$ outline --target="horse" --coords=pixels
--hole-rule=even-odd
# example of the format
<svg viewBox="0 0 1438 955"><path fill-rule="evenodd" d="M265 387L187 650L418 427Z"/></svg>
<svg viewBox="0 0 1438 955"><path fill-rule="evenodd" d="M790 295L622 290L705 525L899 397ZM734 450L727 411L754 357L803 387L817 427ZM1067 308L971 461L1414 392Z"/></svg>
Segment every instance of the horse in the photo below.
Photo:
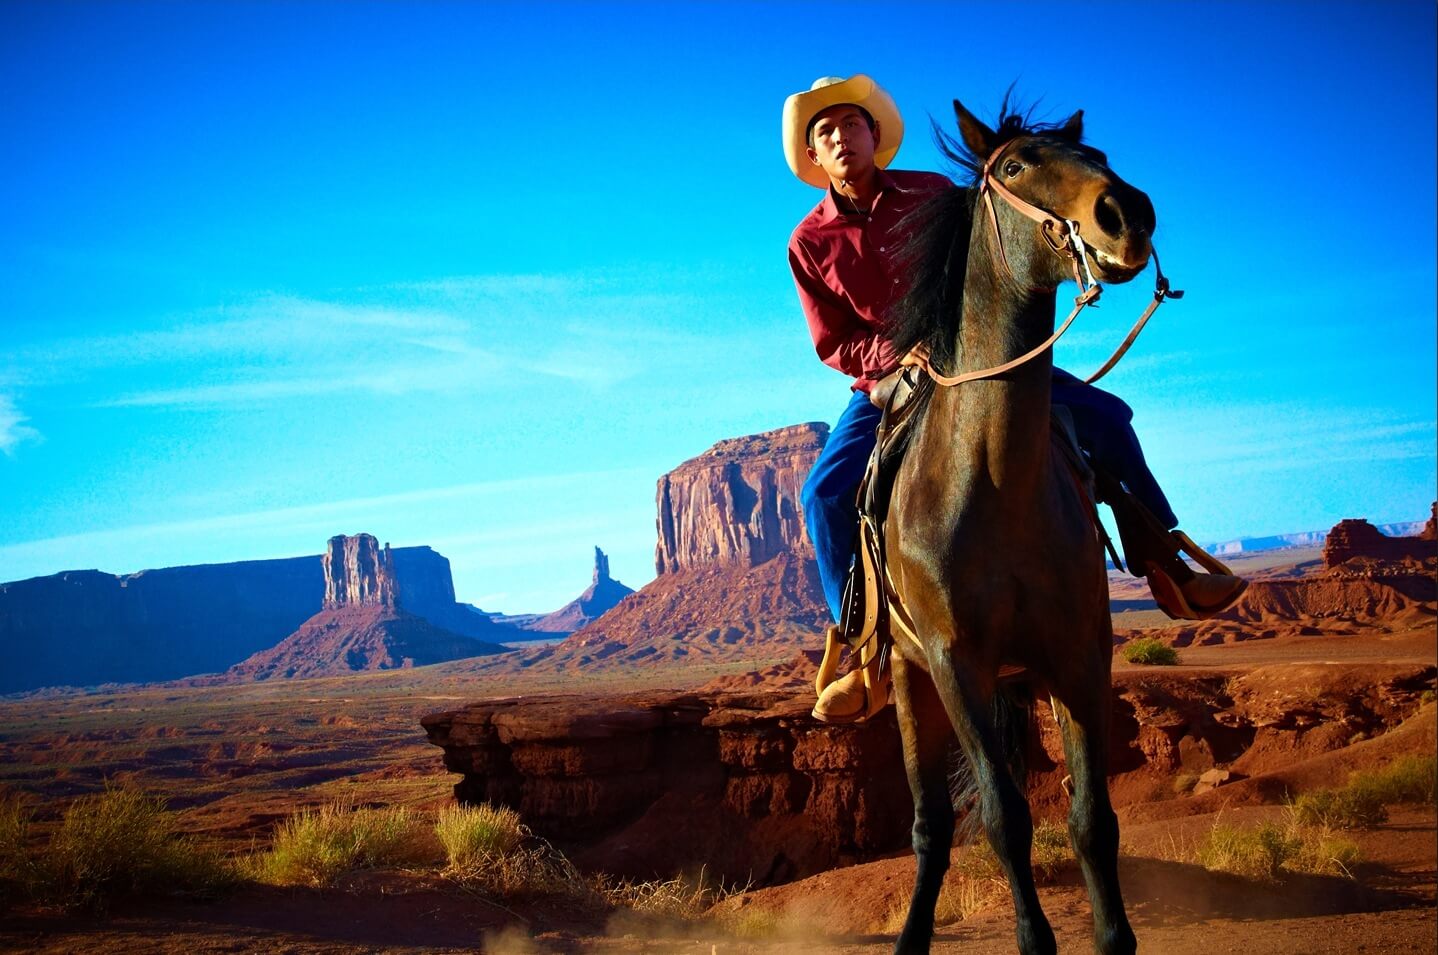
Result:
<svg viewBox="0 0 1438 955"><path fill-rule="evenodd" d="M1052 342L1057 288L1070 277L1125 283L1140 274L1151 256L1155 213L1149 198L1113 173L1104 154L1082 142L1082 110L1058 124L1036 124L1009 109L1007 97L993 130L954 100L960 139L936 129L944 152L974 174L971 183L933 201L913 233L910 288L893 313L891 335L897 354L925 345L928 368L975 374L975 380L932 390L898 470L883 530L890 579L912 634L895 637L890 664L905 764L914 804L912 839L918 867L910 907L895 953L929 952L937 898L949 863L956 813L949 786L947 753L955 735L969 766L985 833L1008 879L1014 902L1018 948L1025 953L1055 952L1055 936L1040 907L1031 867L1032 819L992 715L1001 666L1023 667L1031 686L1047 692L1060 727L1072 787L1068 831L1092 901L1095 948L1101 953L1133 953L1137 942L1126 915L1117 872L1119 830L1107 790L1112 633L1102 546L1092 503L1051 437Z"/></svg>

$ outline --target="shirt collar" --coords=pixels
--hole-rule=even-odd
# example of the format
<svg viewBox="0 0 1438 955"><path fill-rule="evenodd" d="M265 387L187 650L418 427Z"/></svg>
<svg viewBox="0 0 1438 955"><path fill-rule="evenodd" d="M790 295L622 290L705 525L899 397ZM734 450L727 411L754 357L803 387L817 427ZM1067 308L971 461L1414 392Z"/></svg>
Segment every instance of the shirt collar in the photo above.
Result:
<svg viewBox="0 0 1438 955"><path fill-rule="evenodd" d="M844 217L845 213L841 211L836 202L834 190L832 184L826 188L824 198L821 203L822 213L821 222L827 223ZM885 169L876 169L879 191L875 201L875 206L886 191L902 191L893 177L889 175Z"/></svg>

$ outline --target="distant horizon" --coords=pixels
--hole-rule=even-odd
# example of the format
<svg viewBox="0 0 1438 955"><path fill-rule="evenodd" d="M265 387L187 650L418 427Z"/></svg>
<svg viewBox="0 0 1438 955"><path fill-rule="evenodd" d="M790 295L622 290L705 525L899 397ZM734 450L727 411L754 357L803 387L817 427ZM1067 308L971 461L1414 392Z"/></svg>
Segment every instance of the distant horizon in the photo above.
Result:
<svg viewBox="0 0 1438 955"><path fill-rule="evenodd" d="M66 573L95 571L117 577L127 577L158 570L276 560L318 559L324 555L322 549L316 553L278 555L230 560L155 565L128 571L113 571L98 567L69 567L47 573L35 574L20 578L0 580L0 585L9 584ZM1200 541L1201 546L1214 547L1254 540L1277 539L1292 536L1329 532L1335 524L1325 528L1316 528L1261 534L1249 534L1223 540ZM489 613L507 616L519 616L549 613L564 606L573 596L551 608L510 609L500 610L482 605L478 600L466 599L456 585L456 601ZM1366 520L1382 533L1401 527L1421 527L1428 519L1427 515L1416 519L1381 520L1355 515L1340 520L1357 519ZM426 547L449 560L442 550L426 543L396 543L370 531L358 530L344 533L343 537L370 534L382 545L393 549ZM652 574L641 583L631 584L613 572L611 567L610 579L638 591L654 581L658 575ZM600 544L594 544L608 557L613 556ZM1294 546L1270 548L1268 550L1301 549ZM592 548L589 553L591 576L594 557ZM579 584L574 591L575 597L585 589ZM326 541L333 537L342 535L330 534Z"/></svg>
<svg viewBox="0 0 1438 955"><path fill-rule="evenodd" d="M907 126L894 167L949 172L929 127L953 131L955 97L990 122L1009 90L1043 122L1084 110L1085 137L1155 206L1164 271L1187 296L1164 307L1103 385L1129 403L1146 456L1188 535L1204 543L1429 505L1438 479L1438 86L1438 7L1428 1L1147 5L1115 0L1086 7L1118 61L1142 63L1120 80L1019 40L1073 21L1072 5L1042 0L1011 7L891 3L869 43L822 44L808 4L491 3L435 4L67 2L0 3L0 88L10 91L0 163L0 488L0 580L88 567L197 565L305 552L340 528L368 528L445 553L465 600L502 613L561 606L590 571L588 545L603 541L614 577L636 587L653 577L655 479L722 439L839 416L850 381L818 362L785 259L790 232L823 194L792 176L779 145L782 102L820 76L869 73L894 96ZM1152 295L1151 274L1110 288L1057 347L1056 363L1082 375L1102 362Z"/></svg>

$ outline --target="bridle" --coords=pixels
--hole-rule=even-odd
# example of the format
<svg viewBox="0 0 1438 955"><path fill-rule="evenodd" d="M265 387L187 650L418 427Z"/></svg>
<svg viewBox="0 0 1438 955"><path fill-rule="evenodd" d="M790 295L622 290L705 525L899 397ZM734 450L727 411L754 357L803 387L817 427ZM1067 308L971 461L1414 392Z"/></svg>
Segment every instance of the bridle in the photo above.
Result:
<svg viewBox="0 0 1438 955"><path fill-rule="evenodd" d="M996 194L1018 212L1039 224L1041 237L1053 251L1069 259L1074 280L1080 289L1073 310L1047 340L1024 354L1004 364L951 376L940 375L925 359L910 352L903 361L923 368L937 385L954 386L965 382L998 376L1024 364L1050 349L1067 330L1084 307L1097 302L1103 288L1093 277L1078 223L1035 206L1012 192L994 176L993 169L1016 140L994 152L983 167L978 191L986 206L1001 261L1011 277L1015 275L1008 261L993 198ZM1163 275L1156 249L1150 245L1156 272L1154 297L1118 348L1100 368L1084 380L1087 384L1097 381L1111 370L1129 349L1159 305L1169 298L1180 299L1184 293L1170 288L1169 280Z"/></svg>

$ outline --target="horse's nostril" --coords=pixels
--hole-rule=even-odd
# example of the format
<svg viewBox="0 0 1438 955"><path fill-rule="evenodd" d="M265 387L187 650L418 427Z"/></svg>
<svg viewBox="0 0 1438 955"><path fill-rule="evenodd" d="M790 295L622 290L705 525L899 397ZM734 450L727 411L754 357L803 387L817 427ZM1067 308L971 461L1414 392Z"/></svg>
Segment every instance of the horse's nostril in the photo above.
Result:
<svg viewBox="0 0 1438 955"><path fill-rule="evenodd" d="M1094 211L1095 222L1106 235L1116 237L1121 235L1124 230L1124 219L1121 206L1111 193L1106 192L1101 195L1096 203Z"/></svg>

